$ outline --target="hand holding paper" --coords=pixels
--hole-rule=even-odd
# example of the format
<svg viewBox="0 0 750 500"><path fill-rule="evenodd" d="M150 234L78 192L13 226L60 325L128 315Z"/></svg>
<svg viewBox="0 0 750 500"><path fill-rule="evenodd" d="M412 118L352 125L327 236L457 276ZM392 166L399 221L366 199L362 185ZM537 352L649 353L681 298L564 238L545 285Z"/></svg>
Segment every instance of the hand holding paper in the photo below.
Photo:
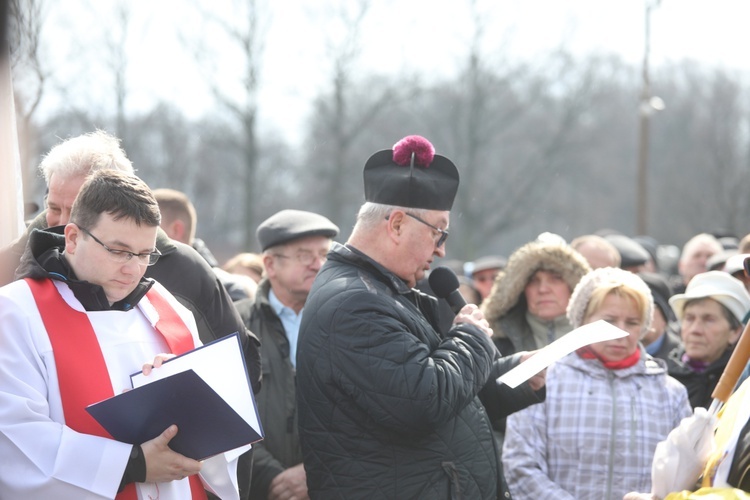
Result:
<svg viewBox="0 0 750 500"><path fill-rule="evenodd" d="M618 328L603 320L598 320L575 329L554 342L539 350L527 360L498 378L497 381L514 388L568 354L580 348L593 343L620 338L627 336L627 332Z"/></svg>
<svg viewBox="0 0 750 500"><path fill-rule="evenodd" d="M87 411L118 441L134 444L142 444L157 437L173 424L177 424L178 432L169 442L169 447L187 457L200 460L237 448L262 439L263 434L244 362L239 337L235 334L218 340L164 362L162 366L152 370L147 377L140 371L131 376L134 389L87 407Z"/></svg>
<svg viewBox="0 0 750 500"><path fill-rule="evenodd" d="M529 385L533 391L537 391L543 388L546 383L546 368L532 376L528 379ZM521 363L523 363L533 356L538 352L536 351L533 351L522 353L521 359Z"/></svg>

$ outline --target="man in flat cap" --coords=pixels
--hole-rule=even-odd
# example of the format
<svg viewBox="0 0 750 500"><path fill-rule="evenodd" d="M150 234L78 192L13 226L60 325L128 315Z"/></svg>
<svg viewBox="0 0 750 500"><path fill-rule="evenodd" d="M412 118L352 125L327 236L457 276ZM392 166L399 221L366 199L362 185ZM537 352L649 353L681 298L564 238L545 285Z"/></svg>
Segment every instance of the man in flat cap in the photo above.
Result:
<svg viewBox="0 0 750 500"><path fill-rule="evenodd" d="M254 454L250 498L271 500L291 498L307 499L306 475L302 462L297 422L295 367L299 326L306 299L314 280L326 258L332 239L339 233L339 228L323 215L299 210L283 210L268 218L258 227L256 234L263 252L265 276L259 284L254 301L238 301L237 306L246 324L261 339L261 355L264 378L263 386L256 399L266 438L254 446Z"/></svg>
<svg viewBox="0 0 750 500"><path fill-rule="evenodd" d="M486 255L474 261L471 273L471 277L474 287L479 291L482 301L489 296L496 278L499 273L504 269L507 264L507 258L497 255Z"/></svg>
<svg viewBox="0 0 750 500"><path fill-rule="evenodd" d="M469 303L460 310L450 331L441 336L436 323L438 300L413 289L436 257L444 257L451 208L460 181L457 169L449 159L435 154L432 145L420 136L408 136L392 148L371 155L364 168L365 204L361 207L351 237L345 245L334 245L310 292L302 320L297 356L297 389L300 436L310 498L465 498L476 499L503 498L503 480L488 413L496 418L542 400L544 377L540 374L513 390L496 382L497 376L521 361L521 355L500 359L491 339L491 331L478 306Z"/></svg>

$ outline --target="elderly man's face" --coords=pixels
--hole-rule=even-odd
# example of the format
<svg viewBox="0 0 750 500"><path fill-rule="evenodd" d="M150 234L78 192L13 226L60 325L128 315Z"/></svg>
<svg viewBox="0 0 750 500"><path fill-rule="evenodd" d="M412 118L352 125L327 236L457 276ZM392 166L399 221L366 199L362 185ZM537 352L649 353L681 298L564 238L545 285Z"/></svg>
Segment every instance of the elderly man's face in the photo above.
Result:
<svg viewBox="0 0 750 500"><path fill-rule="evenodd" d="M678 264L680 274L683 276L686 284L696 275L707 271L707 263L709 259L719 251L719 250L707 242L701 242L691 249L690 253L682 258Z"/></svg>
<svg viewBox="0 0 750 500"><path fill-rule="evenodd" d="M265 258L266 272L275 293L284 304L288 301L305 301L315 279L326 259L331 243L331 239L324 236L312 236L293 241L287 244L278 246Z"/></svg>
<svg viewBox="0 0 750 500"><path fill-rule="evenodd" d="M396 274L413 288L419 280L423 279L429 270L435 257L445 257L445 244L438 245L442 233L434 228L447 231L449 223L449 211L430 211L420 218L423 222L411 216L403 216L402 223L403 238L401 246L399 270Z"/></svg>
<svg viewBox="0 0 750 500"><path fill-rule="evenodd" d="M486 298L490 293L496 277L501 269L495 268L493 269L487 269L472 273L472 278L475 286L480 293L482 299Z"/></svg>
<svg viewBox="0 0 750 500"><path fill-rule="evenodd" d="M48 227L51 227L68 224L70 217L70 211L77 195L86 179L86 176L78 176L66 177L59 174L53 174L50 178L46 200L47 209L46 216Z"/></svg>
<svg viewBox="0 0 750 500"><path fill-rule="evenodd" d="M708 363L715 361L724 353L729 346L737 341L741 333L742 327L733 329L720 303L710 298L707 298L689 303L684 309L681 324L681 334L686 353L691 359Z"/></svg>

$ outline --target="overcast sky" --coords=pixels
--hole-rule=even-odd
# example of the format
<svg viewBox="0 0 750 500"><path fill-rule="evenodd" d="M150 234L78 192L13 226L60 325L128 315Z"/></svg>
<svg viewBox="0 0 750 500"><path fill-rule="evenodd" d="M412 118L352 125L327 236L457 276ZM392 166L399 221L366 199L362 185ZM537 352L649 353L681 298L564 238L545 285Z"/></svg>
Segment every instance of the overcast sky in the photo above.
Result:
<svg viewBox="0 0 750 500"><path fill-rule="evenodd" d="M644 51L645 0L476 0L488 24L486 47L496 47L504 42L511 56L531 60L562 45L579 54L598 52L619 54L627 61L640 65ZM405 68L439 76L453 74L465 55L473 30L467 0L374 0L362 31L363 51L359 68L364 72L397 72ZM311 99L325 83L329 62L324 43L340 29L323 13L322 6L337 0L274 0L269 3L273 9L262 69L261 122L286 130L294 141L295 131L305 119ZM129 44L130 60L128 79L130 105L147 110L159 98L177 102L188 115L196 116L211 108L213 102L192 59L178 39L178 33L200 33L201 22L187 12L188 0L129 0L134 16ZM687 58L743 71L750 69L748 57L750 6L749 0L652 0L651 33L651 65ZM97 45L97 30L108 29L113 1L67 0L64 9L55 2L50 15L55 31L51 57L70 61L68 78L80 78L79 73L97 71L70 56L77 51L73 38L85 44ZM231 0L210 0L217 9L230 9ZM231 54L227 53L223 68L232 68ZM94 100L97 90L90 88L85 95ZM43 103L48 109L56 105L52 98ZM87 6L83 9L70 8L78 1ZM225 69L227 81L234 79L230 69Z"/></svg>

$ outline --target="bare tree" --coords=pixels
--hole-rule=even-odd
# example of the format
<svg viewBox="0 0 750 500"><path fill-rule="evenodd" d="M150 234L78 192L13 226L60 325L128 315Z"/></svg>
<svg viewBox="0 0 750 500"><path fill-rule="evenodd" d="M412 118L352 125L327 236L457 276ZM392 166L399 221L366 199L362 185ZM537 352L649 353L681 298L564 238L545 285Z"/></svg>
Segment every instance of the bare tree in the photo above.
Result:
<svg viewBox="0 0 750 500"><path fill-rule="evenodd" d="M658 93L666 98L667 108L655 121L654 164L662 169L655 199L658 214L681 214L670 221L661 216L655 222L662 232L677 240L678 235L691 235L701 231L723 230L743 234L747 231L748 206L744 192L750 179L750 160L748 155L750 110L747 96L747 84L739 74L732 74L720 69L709 70L687 61L665 67L660 73ZM681 196L666 196L674 191Z"/></svg>
<svg viewBox="0 0 750 500"><path fill-rule="evenodd" d="M9 0L10 38L11 59L14 77L17 81L22 83L16 91L17 98L16 107L24 123L28 123L41 101L50 73L45 67L42 52L42 30L46 15L45 0Z"/></svg>
<svg viewBox="0 0 750 500"><path fill-rule="evenodd" d="M8 10L9 18L9 43L11 54L11 64L14 81L14 90L18 132L20 140L19 146L22 169L23 182L28 198L34 184L35 172L34 153L35 135L31 120L41 101L48 84L50 73L46 67L42 52L42 30L46 16L45 0L9 0Z"/></svg>
<svg viewBox="0 0 750 500"><path fill-rule="evenodd" d="M361 185L361 169L367 154L390 146L398 140L398 130L404 130L404 134L413 132L404 123L392 118L400 113L399 107L415 95L416 87L413 77L407 75L385 76L360 69L363 38L371 6L370 0L359 0L355 2L340 2L330 11L319 11L318 15L324 14L328 34L326 50L331 62L327 85L314 102L306 140L308 156L304 161L305 167L300 173L308 189L305 203L328 216L343 228L349 227L358 206L362 202ZM375 130L383 126L384 122L388 122L387 131L382 134Z"/></svg>
<svg viewBox="0 0 750 500"><path fill-rule="evenodd" d="M749 118L745 93L737 75L730 75L720 69L711 78L709 100L707 104L706 137L708 150L713 161L714 179L714 191L718 206L720 224L727 230L740 236L747 231L746 217L748 216L746 198L747 186L750 181L747 152Z"/></svg>
<svg viewBox="0 0 750 500"><path fill-rule="evenodd" d="M331 17L344 27L343 36L337 40L328 39L327 44L333 60L331 75L330 102L319 102L316 108L325 117L327 133L332 135L325 168L327 172L321 193L322 200L326 200L324 211L335 220L344 220L348 207L345 198L347 191L344 187L347 178L346 171L351 160L349 156L352 142L362 131L364 125L381 106L382 102L373 102L357 121L349 99L353 98L351 91L354 66L361 51L361 28L369 7L369 1L361 0L353 3L345 2L339 5L338 13ZM389 89L384 89L383 96L375 101L388 100Z"/></svg>
<svg viewBox="0 0 750 500"><path fill-rule="evenodd" d="M127 44L131 21L131 6L126 0L118 0L114 6L114 22L106 25L104 37L104 45L106 49L106 60L105 65L109 67L113 77L113 87L115 98L115 135L127 142L128 136L126 114L126 103L128 91L127 82L128 57Z"/></svg>
<svg viewBox="0 0 750 500"><path fill-rule="evenodd" d="M259 158L259 143L257 129L258 101L264 42L271 16L265 0L234 0L224 14L198 6L202 20L212 28L212 36L199 39L183 37L187 44L192 44L193 51L214 97L219 104L236 122L242 131L235 146L241 156L243 167L239 181L244 188L241 197L243 218L240 226L244 248L253 248L255 240L254 228L259 224L257 207L260 190L258 174ZM239 82L227 82L218 76L221 69L216 66L217 53L235 52L239 56L231 60L232 66L239 69ZM239 83L241 92L232 92L233 83Z"/></svg>

